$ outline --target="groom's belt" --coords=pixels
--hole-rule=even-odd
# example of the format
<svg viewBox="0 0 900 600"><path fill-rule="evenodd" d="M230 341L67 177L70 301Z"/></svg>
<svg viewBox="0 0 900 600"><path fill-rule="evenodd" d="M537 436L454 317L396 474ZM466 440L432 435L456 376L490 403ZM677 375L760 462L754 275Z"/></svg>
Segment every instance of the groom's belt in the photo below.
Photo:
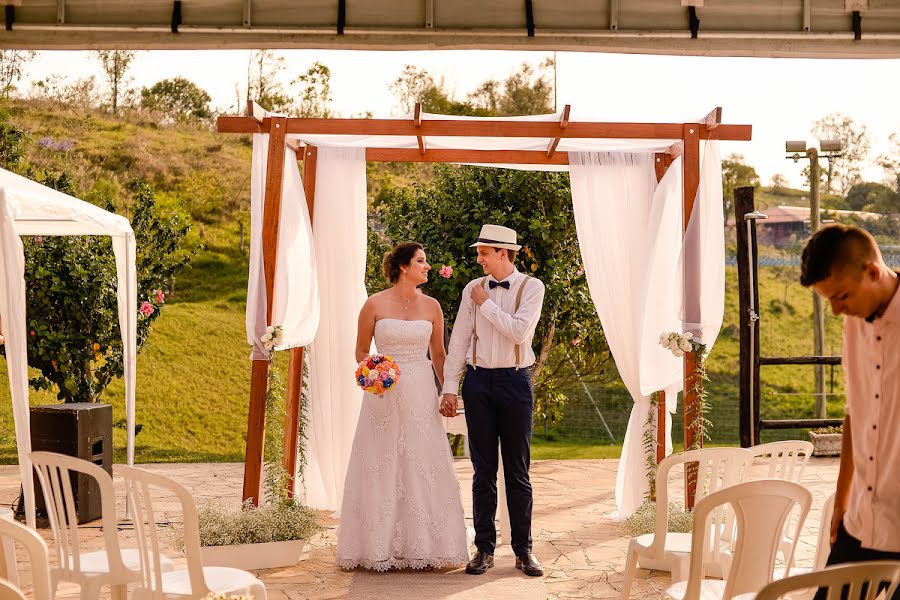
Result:
<svg viewBox="0 0 900 600"><path fill-rule="evenodd" d="M467 370L481 372L485 372L488 374L512 374L524 371L530 375L534 364L516 368L518 367L506 367L490 368L478 366L477 367L470 364L466 365Z"/></svg>

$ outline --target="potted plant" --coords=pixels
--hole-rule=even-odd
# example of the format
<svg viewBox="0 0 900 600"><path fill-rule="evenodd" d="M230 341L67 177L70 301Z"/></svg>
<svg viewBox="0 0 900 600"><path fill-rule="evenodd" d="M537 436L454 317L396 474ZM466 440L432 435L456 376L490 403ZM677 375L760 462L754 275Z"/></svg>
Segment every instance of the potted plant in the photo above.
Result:
<svg viewBox="0 0 900 600"><path fill-rule="evenodd" d="M814 446L813 452L813 456L839 456L841 451L842 443L842 425L820 428L809 431L809 437Z"/></svg>
<svg viewBox="0 0 900 600"><path fill-rule="evenodd" d="M198 506L202 563L206 566L220 566L253 570L291 566L302 560L306 541L321 530L315 512L288 495L288 475L281 463L283 452L284 385L274 364L274 349L281 341L281 327L270 327L261 340L269 352L270 372L266 398L266 420L267 426L264 453L265 476L263 502L255 507L249 499L240 508L231 508L217 501ZM177 548L183 548L183 532L176 528L174 541ZM301 443L299 467L301 471L304 463ZM304 429L304 420L301 416L301 437Z"/></svg>

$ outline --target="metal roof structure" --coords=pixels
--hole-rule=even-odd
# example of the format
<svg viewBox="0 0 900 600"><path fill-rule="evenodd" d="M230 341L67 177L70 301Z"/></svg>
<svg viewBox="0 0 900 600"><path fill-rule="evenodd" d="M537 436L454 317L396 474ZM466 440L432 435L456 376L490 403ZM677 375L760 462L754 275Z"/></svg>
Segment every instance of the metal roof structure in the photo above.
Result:
<svg viewBox="0 0 900 600"><path fill-rule="evenodd" d="M0 30L0 47L40 49L110 49L329 48L379 50L490 49L582 51L676 55L846 58L900 58L900 0L491 0L213 0L5 0L5 30Z"/></svg>

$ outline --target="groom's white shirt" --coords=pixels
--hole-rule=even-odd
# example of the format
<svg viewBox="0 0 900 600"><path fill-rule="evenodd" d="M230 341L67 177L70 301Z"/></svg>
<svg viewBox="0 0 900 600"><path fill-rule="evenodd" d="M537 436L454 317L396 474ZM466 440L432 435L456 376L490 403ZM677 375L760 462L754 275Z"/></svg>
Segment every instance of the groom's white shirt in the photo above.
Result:
<svg viewBox="0 0 900 600"><path fill-rule="evenodd" d="M509 290L499 286L487 290L489 298L480 307L471 300L471 291L474 285L480 285L483 278L475 279L464 288L458 314L455 320L444 369L444 382L442 394L459 394L459 382L466 364L473 364L472 345L475 318L478 326L477 368L504 368L515 367L515 345L520 345L520 367L531 366L536 361L532 345L533 336L540 317L546 287L539 279L527 277L514 268L511 274L504 280L510 283ZM518 310L514 311L519 286L525 285ZM488 281L495 280L493 276L489 276Z"/></svg>

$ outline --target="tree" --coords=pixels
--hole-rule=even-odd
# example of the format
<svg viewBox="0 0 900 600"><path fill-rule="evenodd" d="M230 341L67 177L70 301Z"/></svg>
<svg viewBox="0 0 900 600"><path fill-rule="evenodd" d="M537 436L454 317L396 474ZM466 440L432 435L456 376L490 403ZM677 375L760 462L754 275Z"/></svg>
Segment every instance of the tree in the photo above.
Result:
<svg viewBox="0 0 900 600"><path fill-rule="evenodd" d="M300 86L300 101L296 111L296 116L303 117L329 117L331 112L330 107L332 100L330 86L331 73L329 68L316 61L306 72L294 80L293 84Z"/></svg>
<svg viewBox="0 0 900 600"><path fill-rule="evenodd" d="M439 300L450 325L455 318L463 288L468 281L483 275L468 247L484 222L502 223L517 230L524 245L517 260L518 269L541 279L547 285L542 317L535 335L536 364L533 373L536 391L536 421L549 425L558 420L566 390L579 381L575 369L591 381L610 381L615 375L608 347L590 297L581 261L567 174L436 165L432 181L409 187L386 187L379 195L376 214L384 227L385 240L369 235L370 267L378 265L385 246L405 240L416 240L423 244L436 271L441 264L453 267L454 272L448 279L436 275L426 286L426 292ZM371 268L367 282L370 293L387 285Z"/></svg>
<svg viewBox="0 0 900 600"><path fill-rule="evenodd" d="M115 259L110 238L105 236L27 236L23 238L27 307L27 351L29 367L37 371L28 382L36 389L53 389L60 400L67 402L94 402L112 380L123 375L123 353L117 308ZM136 268L138 287L138 338L138 350L145 343L163 306L167 291L173 288L176 275L189 264L196 249L184 249L183 242L191 226L181 217L163 215L150 188L138 181L130 185L134 203L132 225L137 243ZM5 132L7 164L19 172L45 185L72 195L78 194L73 181L65 172L51 173L39 171L25 161L20 147L28 140L21 130L13 136L14 126L2 122ZM111 211L115 210L109 199L97 195L86 199ZM5 346L0 345L0 355L5 356Z"/></svg>
<svg viewBox="0 0 900 600"><path fill-rule="evenodd" d="M789 182L786 177L782 174L778 173L773 175L770 181L770 185L774 190L778 191L788 189L789 186Z"/></svg>
<svg viewBox="0 0 900 600"><path fill-rule="evenodd" d="M36 52L28 50L0 50L0 86L2 86L2 94L4 99L8 99L10 92L16 90L16 83L21 79L25 65L35 58Z"/></svg>
<svg viewBox="0 0 900 600"><path fill-rule="evenodd" d="M554 112L552 99L553 87L549 79L549 72L555 65L553 59L547 59L535 70L529 63L524 63L501 84L494 80L486 80L468 97L474 106L484 109L491 115L506 116L544 114Z"/></svg>
<svg viewBox="0 0 900 600"><path fill-rule="evenodd" d="M400 75L387 87L399 100L401 109L405 112L412 112L416 103L421 102L428 90L443 87L437 85L433 77L425 69L418 69L412 65L406 65Z"/></svg>
<svg viewBox="0 0 900 600"><path fill-rule="evenodd" d="M208 93L189 80L182 77L177 77L159 81L150 88L141 88L141 108L161 113L170 121L176 123L183 123L205 121L212 117L210 106L211 98Z"/></svg>
<svg viewBox="0 0 900 600"><path fill-rule="evenodd" d="M877 163L886 171L886 181L895 191L900 192L900 132L896 132L889 135L889 140L891 147L889 151L881 155L877 159Z"/></svg>
<svg viewBox="0 0 900 600"><path fill-rule="evenodd" d="M900 212L900 195L891 188L880 183L868 182L864 182L853 185L850 189L843 203L843 207L849 210L869 212L892 213Z"/></svg>
<svg viewBox="0 0 900 600"><path fill-rule="evenodd" d="M733 198L734 190L739 187L753 187L758 189L760 186L759 176L753 167L747 164L744 157L739 154L731 154L722 160L723 198L723 207L726 215L730 214Z"/></svg>
<svg viewBox="0 0 900 600"><path fill-rule="evenodd" d="M845 195L854 183L860 180L861 164L867 157L870 150L870 140L867 128L862 124L858 124L850 117L841 113L832 113L814 122L811 132L820 140L841 140L843 148L839 156L827 160L827 167L822 170L826 183L826 191L830 193L840 192ZM804 170L809 178L808 168Z"/></svg>
<svg viewBox="0 0 900 600"><path fill-rule="evenodd" d="M251 52L248 67L248 82L247 86L248 100L255 100L260 106L272 112L283 114L290 114L293 107L293 101L290 95L285 92L279 78L285 67L285 57L275 54L274 50L255 50Z"/></svg>
<svg viewBox="0 0 900 600"><path fill-rule="evenodd" d="M120 102L127 90L127 72L135 57L135 51L125 50L99 50L97 54L110 88L109 97L112 113L117 115Z"/></svg>

